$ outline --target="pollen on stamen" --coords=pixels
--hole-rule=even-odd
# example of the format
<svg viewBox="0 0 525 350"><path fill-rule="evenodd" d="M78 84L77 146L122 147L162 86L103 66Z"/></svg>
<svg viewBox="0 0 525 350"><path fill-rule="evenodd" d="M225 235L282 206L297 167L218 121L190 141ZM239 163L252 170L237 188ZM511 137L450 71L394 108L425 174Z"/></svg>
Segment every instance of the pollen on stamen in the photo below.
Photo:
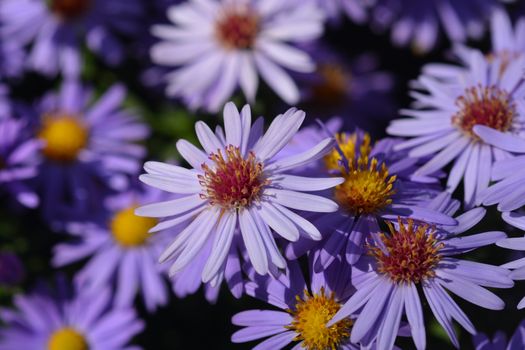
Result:
<svg viewBox="0 0 525 350"><path fill-rule="evenodd" d="M58 330L51 334L47 344L47 350L88 350L89 346L84 336L76 330L70 327L66 327Z"/></svg>
<svg viewBox="0 0 525 350"><path fill-rule="evenodd" d="M218 205L225 209L239 209L250 206L254 202L259 200L265 186L269 184L269 180L264 177L263 170L263 164L257 161L255 154L251 151L245 159L242 155L239 148L229 145L224 150L225 156L221 151L211 154L209 158L213 161L214 165L203 164L202 167L204 174L199 176L200 183L204 190L201 196L204 199L208 199L212 205Z"/></svg>
<svg viewBox="0 0 525 350"><path fill-rule="evenodd" d="M339 310L341 306L335 299L334 293L327 294L322 287L319 294L312 294L305 290L303 297L296 295L296 304L294 310L287 310L293 318L291 325L286 327L294 331L298 334L293 340L302 342L302 347L308 350L335 350L350 337L350 331L353 324L352 320L348 318L344 319L329 327L325 326Z"/></svg>
<svg viewBox="0 0 525 350"><path fill-rule="evenodd" d="M435 269L440 261L442 256L438 252L443 248L443 244L437 241L435 229L426 224L415 224L412 219L408 219L406 223L402 222L401 218L398 218L398 228L396 229L393 224L388 223L390 234L381 233L380 238L382 244L372 245L368 245L369 254L374 257L378 265L378 271L387 276L394 282L419 283L424 280L435 276Z"/></svg>
<svg viewBox="0 0 525 350"><path fill-rule="evenodd" d="M357 153L357 138L356 134L350 135L344 134L335 135L339 149L333 151L325 157L325 164L328 170L338 170L345 180L344 182L335 188L334 197L341 207L356 215L376 213L392 203L392 197L395 193L394 185L397 177L390 175L386 164L380 162L375 158L370 159L369 157L371 150L369 134L365 134L359 146L359 153ZM347 165L343 166L343 161L342 157L346 157Z"/></svg>
<svg viewBox="0 0 525 350"><path fill-rule="evenodd" d="M475 125L483 125L503 132L507 131L511 128L513 120L516 115L516 107L509 94L495 86L487 87L478 86L466 89L463 95L456 100L456 104L460 110L452 117L452 124L459 128L462 132L477 140L480 139L471 131Z"/></svg>
<svg viewBox="0 0 525 350"><path fill-rule="evenodd" d="M227 9L216 24L215 33L221 44L228 49L247 49L252 48L255 43L256 38L259 31L259 19L257 15L251 12L249 8L244 7L239 9Z"/></svg>

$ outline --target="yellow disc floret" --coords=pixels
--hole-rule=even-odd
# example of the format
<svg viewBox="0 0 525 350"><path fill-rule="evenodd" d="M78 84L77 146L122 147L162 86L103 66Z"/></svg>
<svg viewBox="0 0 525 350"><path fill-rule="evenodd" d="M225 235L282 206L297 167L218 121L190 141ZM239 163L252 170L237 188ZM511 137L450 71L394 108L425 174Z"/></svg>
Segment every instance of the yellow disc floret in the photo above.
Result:
<svg viewBox="0 0 525 350"><path fill-rule="evenodd" d="M84 336L74 329L69 327L65 327L54 332L50 337L47 344L47 350L88 350L89 346Z"/></svg>
<svg viewBox="0 0 525 350"><path fill-rule="evenodd" d="M82 124L78 118L68 115L61 115L57 116L43 116L43 124L37 136L46 143L42 151L46 157L52 160L62 162L70 162L76 159L80 151L87 145L88 139L88 129Z"/></svg>
<svg viewBox="0 0 525 350"><path fill-rule="evenodd" d="M116 213L111 222L111 231L115 240L123 247L135 247L144 244L150 235L149 235L148 231L157 224L157 219L151 218L136 216L134 212L137 206L132 206Z"/></svg>
<svg viewBox="0 0 525 350"><path fill-rule="evenodd" d="M350 330L353 322L349 319L344 319L328 328L326 325L333 317L342 306L336 301L333 291L330 295L326 295L324 288L321 288L320 293L312 295L306 290L303 298L296 296L297 302L295 306L295 310L286 310L292 315L293 319L291 325L287 327L296 332L297 336L293 339L296 341L301 341L303 347L309 350L336 350L342 342L349 338L350 334Z"/></svg>
<svg viewBox="0 0 525 350"><path fill-rule="evenodd" d="M392 203L391 197L395 194L394 185L397 176L390 176L388 169L385 163L380 163L376 158L368 159L371 151L369 134L365 134L359 146L359 153L356 152L357 144L357 135L338 134L336 137L338 144L338 149L335 149L325 157L325 164L328 170L336 170L344 177L345 181L336 187L334 197L339 204L354 215L369 214L375 213ZM343 165L343 156L347 164Z"/></svg>

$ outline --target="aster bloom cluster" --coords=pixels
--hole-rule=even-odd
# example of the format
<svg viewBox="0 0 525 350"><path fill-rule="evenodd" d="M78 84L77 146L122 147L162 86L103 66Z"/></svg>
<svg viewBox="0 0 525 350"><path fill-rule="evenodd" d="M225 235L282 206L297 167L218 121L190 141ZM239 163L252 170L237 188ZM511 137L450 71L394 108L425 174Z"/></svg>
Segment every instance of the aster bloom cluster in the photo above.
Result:
<svg viewBox="0 0 525 350"><path fill-rule="evenodd" d="M517 2L497 0L151 0L0 0L0 203L0 350L242 349L364 350L474 348L481 350L525 348L524 318L525 295L518 287L525 278L525 42L525 6ZM433 49L438 63L425 55ZM478 39L490 44L484 51Z"/></svg>

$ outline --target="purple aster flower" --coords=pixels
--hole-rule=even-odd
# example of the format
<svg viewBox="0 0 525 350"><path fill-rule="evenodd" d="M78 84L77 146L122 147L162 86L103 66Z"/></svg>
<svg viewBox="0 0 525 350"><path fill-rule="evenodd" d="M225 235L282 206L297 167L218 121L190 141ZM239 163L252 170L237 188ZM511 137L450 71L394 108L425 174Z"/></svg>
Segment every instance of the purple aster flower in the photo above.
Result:
<svg viewBox="0 0 525 350"><path fill-rule="evenodd" d="M492 54L502 57L506 56L510 59L514 58L519 54L525 54L525 18L519 18L516 22L514 28L508 13L505 10L501 9L494 12L491 18L491 25L490 30L492 41L492 45L491 50Z"/></svg>
<svg viewBox="0 0 525 350"><path fill-rule="evenodd" d="M137 347L130 347L126 344L145 327L143 322L137 318L135 311L130 307L116 307L111 305L111 293L109 289L105 288L95 293L78 292L74 294L67 290L67 286L61 284L57 293L53 293L43 287L29 295L19 295L14 298L14 304L17 310L3 309L0 315L0 319L6 324L0 330L0 348L4 350L37 349L60 350L64 349L75 350L137 349Z"/></svg>
<svg viewBox="0 0 525 350"><path fill-rule="evenodd" d="M37 176L40 162L39 155L42 148L42 142L35 138L29 131L29 123L24 119L14 119L6 117L0 119L0 189L2 193L7 194L21 204L27 207L34 208L39 204L39 199L27 181Z"/></svg>
<svg viewBox="0 0 525 350"><path fill-rule="evenodd" d="M294 43L305 42L318 38L323 32L323 13L310 1L306 3L292 1L286 2L250 0L194 0L169 8L167 15L174 25L155 25L152 30L154 35L164 40L151 48L152 60L158 64L178 67L174 72L166 76L168 82L167 95L180 97L192 108L204 107L212 111L218 111L239 86L249 103L254 102L258 86L259 73L265 81L286 103L292 105L299 101L299 92L296 85L285 69L297 72L312 72L315 68L313 61L305 52L293 46Z"/></svg>
<svg viewBox="0 0 525 350"><path fill-rule="evenodd" d="M489 185L491 168L494 161L508 157L509 153L504 149L494 146L480 138L477 131L480 126L493 131L500 135L516 134L522 132L525 115L525 105L519 101L525 97L525 86L522 72L525 68L525 57L520 57L509 62L498 59L488 59L478 51L472 50L464 67L439 64L430 65L424 69L424 73L416 83L419 91L413 91L412 96L417 100L414 104L415 109L403 110L401 114L412 118L393 121L387 130L390 134L412 138L396 146L397 149L409 149L409 155L413 157L430 156L430 160L418 169L416 174L425 175L435 172L452 162L452 167L448 177L447 190L453 192L462 180L464 185L464 201L468 208L480 200L480 195Z"/></svg>
<svg viewBox="0 0 525 350"><path fill-rule="evenodd" d="M392 42L397 45L404 46L411 44L415 51L424 53L432 49L436 45L441 29L446 35L452 42L464 42L469 38L479 39L484 32L485 26L491 15L500 5L498 0L433 0L422 2L418 0L373 0L371 18L373 26L381 30L390 28Z"/></svg>
<svg viewBox="0 0 525 350"><path fill-rule="evenodd" d="M324 11L327 17L332 20L339 21L343 15L347 16L357 23L362 23L366 21L367 17L367 13L368 1L366 0L315 0L320 8Z"/></svg>
<svg viewBox="0 0 525 350"><path fill-rule="evenodd" d="M75 237L73 241L56 246L54 252L53 265L59 267L80 261L89 257L89 262L76 274L75 280L84 288L95 291L99 290L105 286L114 286L115 294L115 305L120 306L127 306L132 305L137 293L141 293L147 309L151 312L155 310L157 306L165 305L168 299L168 292L164 277L165 269L157 263L157 259L166 243L169 242L169 231L154 235L148 233L149 229L158 224L155 219L136 216L133 211L140 205L153 202L157 202L165 197L162 192L155 189L148 189L144 191L137 189L127 191L106 199L105 207L107 212L104 218L95 223L75 223L67 225L67 231Z"/></svg>
<svg viewBox="0 0 525 350"><path fill-rule="evenodd" d="M101 210L100 201L103 195L110 189L120 190L127 186L129 176L135 176L140 168L140 160L145 154L144 147L136 143L145 139L149 132L148 127L138 121L134 114L121 108L125 95L125 89L120 85L113 86L98 99L93 102L91 91L76 81L67 81L62 84L59 94L47 94L35 108L38 115L37 135L39 139L44 141L45 145L42 151L44 161L41 167L37 185L43 201L43 208L45 216L50 219L63 220L80 220Z"/></svg>
<svg viewBox="0 0 525 350"><path fill-rule="evenodd" d="M473 338L473 344L476 350L518 350L522 349L525 344L525 321L522 321L509 341L508 341L506 336L504 332L500 331L497 332L491 340L485 334L481 333L476 334Z"/></svg>
<svg viewBox="0 0 525 350"><path fill-rule="evenodd" d="M297 79L300 83L302 99L304 107L311 114L324 119L337 115L342 117L347 128L359 127L371 131L384 132L384 126L380 126L386 122L386 118L395 113L394 102L390 94L394 86L394 79L391 73L379 70L379 60L375 55L366 53L349 59L333 51L321 42L316 40L315 44L302 46L312 57L316 63L316 69L314 73L297 75Z"/></svg>
<svg viewBox="0 0 525 350"><path fill-rule="evenodd" d="M19 75L22 71L25 60L25 56L24 52L20 46L15 42L2 40L0 43L0 78L11 77L15 77Z"/></svg>
<svg viewBox="0 0 525 350"><path fill-rule="evenodd" d="M390 233L380 233L367 243L368 256L360 260L352 269L352 282L357 290L328 324L329 326L359 311L350 338L352 342L360 342L365 346L375 340L379 349L392 349L401 319L405 314L411 329L411 334L417 349L425 349L426 341L422 305L418 290L422 290L432 312L455 346L460 347L451 320L455 320L471 334L476 334L473 324L450 296L447 290L469 302L487 309L500 310L504 308L504 301L483 287L500 288L508 288L513 286L508 269L472 261L458 259L454 256L494 243L507 236L502 232L487 232L461 237L461 234L475 225L485 216L484 208L476 208L456 217L459 225L455 226L432 225L423 221L399 219L397 224L388 223ZM450 200L450 194L444 193L429 203L429 207L452 216L459 207L459 202Z"/></svg>
<svg viewBox="0 0 525 350"><path fill-rule="evenodd" d="M188 223L160 257L160 261L174 260L169 272L172 276L189 264L209 242L213 241L211 252L208 256L202 274L203 282L221 279L224 273L224 265L238 227L242 238L242 250L246 250L255 270L260 274L272 273L278 275L277 269L285 269L286 263L275 242L274 233L290 241L297 241L301 235L319 240L321 236L316 227L290 209L318 212L334 212L338 207L336 203L321 196L304 193L318 191L333 187L341 182L341 178L314 178L286 175L287 171L323 156L333 145L333 139L328 137L309 150L275 161L274 156L284 147L297 131L305 118L305 113L294 108L275 118L266 133L263 133L263 118L259 118L252 126L250 106L246 105L240 113L233 103L227 103L224 109L225 130L219 127L215 133L203 122L197 122L195 126L198 139L205 151L202 151L185 140L178 140L177 148L182 157L191 165L192 169L156 162L146 162L145 167L147 174L140 176L141 182L184 197L137 208L136 214L167 219L154 227L151 233L183 223Z"/></svg>
<svg viewBox="0 0 525 350"><path fill-rule="evenodd" d="M31 45L31 50L28 57L28 63L31 68L46 75L55 75L59 72L69 75L77 76L80 72L82 60L81 55L81 45L84 40L89 49L99 55L109 64L118 64L123 58L123 46L119 38L120 34L130 35L139 30L137 23L143 11L141 2L137 0L80 0L76 1L64 0L3 0L0 4L0 37L3 41L12 42L18 45Z"/></svg>
<svg viewBox="0 0 525 350"><path fill-rule="evenodd" d="M21 261L14 253L8 252L0 252L0 286L12 286L21 283L25 276L25 271Z"/></svg>
<svg viewBox="0 0 525 350"><path fill-rule="evenodd" d="M246 284L246 293L272 305L282 310L250 310L241 312L232 317L232 323L243 328L232 335L232 341L237 344L266 338L253 349L268 350L287 348L289 344L296 343L292 350L306 349L311 350L329 349L348 350L357 350L360 346L350 343L353 321L350 317L342 319L331 327L326 327L326 323L340 310L342 305L354 291L350 283L350 267L344 261L340 260L322 273L316 273L311 269L310 283L306 283L299 265L296 261L290 263L284 278L276 279L266 276L255 276L251 274L252 280Z"/></svg>
<svg viewBox="0 0 525 350"><path fill-rule="evenodd" d="M400 140L386 138L372 146L370 134L358 132L352 134L342 133L336 134L337 146L318 165L318 170L308 168L308 172L342 176L345 180L328 193L339 205L339 210L333 213L314 216L314 224L322 229L324 239L320 242L303 240L288 245L286 252L288 259L295 259L313 249L320 249L321 253L314 264L317 271L327 268L338 256L345 256L348 263L353 264L357 262L363 253L364 243L371 235L379 231L379 225L385 220L396 220L398 216L408 217L429 222L452 225L456 223L454 219L438 211L427 208L427 202L440 193L439 181L435 176L419 177L413 175L418 163L417 159L408 158L405 152L394 151ZM313 141L308 134L302 135L297 134L294 145L300 144L304 146ZM308 138L301 143L303 136Z"/></svg>
<svg viewBox="0 0 525 350"><path fill-rule="evenodd" d="M1 83L0 84L0 119L11 116L12 110L11 102L9 99L9 88L8 86Z"/></svg>

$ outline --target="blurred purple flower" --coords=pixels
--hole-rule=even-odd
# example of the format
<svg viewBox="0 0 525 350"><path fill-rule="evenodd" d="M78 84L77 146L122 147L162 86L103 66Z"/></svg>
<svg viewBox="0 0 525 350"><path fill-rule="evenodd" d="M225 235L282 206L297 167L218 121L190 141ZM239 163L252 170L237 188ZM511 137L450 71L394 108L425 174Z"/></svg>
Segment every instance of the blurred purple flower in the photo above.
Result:
<svg viewBox="0 0 525 350"><path fill-rule="evenodd" d="M315 239L321 239L318 229L302 217L289 209L319 212L334 212L338 204L321 196L304 193L318 191L333 187L341 182L341 178L314 178L285 175L287 171L323 156L333 146L333 139L328 137L309 150L274 162L273 157L283 148L299 129L305 117L305 112L293 108L275 118L266 133L263 132L264 119L259 117L252 126L250 106L246 104L240 113L233 103L227 103L224 109L225 128L218 127L215 134L202 120L195 124L196 133L204 152L183 139L177 142L177 149L184 159L191 165L192 169L156 162L147 162L145 166L146 174L140 176L141 182L184 197L141 207L135 212L139 215L169 219L161 222L149 232L155 232L184 223L185 227L163 253L159 261L175 260L170 269L170 275L174 275L196 258L209 241L214 241L202 273L203 283L223 279L226 259L231 247L236 228L240 229L244 246L255 269L260 274L278 274L278 269L286 268L286 262L277 246L271 229L286 240L295 241L302 235Z"/></svg>
<svg viewBox="0 0 525 350"><path fill-rule="evenodd" d="M500 298L483 287L500 288L511 288L514 282L509 278L509 271L500 267L467 260L460 260L453 257L496 242L507 236L502 232L486 232L462 237L458 236L475 225L486 215L484 208L476 208L456 217L459 224L455 227L429 224L425 222L399 219L398 223L389 225L390 233L380 233L366 244L369 256L360 260L352 269L352 282L357 290L328 324L329 326L361 310L352 330L350 338L352 342L361 342L365 346L376 340L378 349L386 350L392 349L403 313L405 313L411 328L411 334L417 349L426 349L425 323L418 289L421 288L432 312L455 346L459 348L458 340L454 331L452 320L456 321L472 334L476 333L474 327L466 315L447 293L446 289L469 302L490 310L503 310L505 303ZM443 193L428 204L430 209L439 210L448 215L453 215L459 207L459 201L450 200L450 194Z"/></svg>
<svg viewBox="0 0 525 350"><path fill-rule="evenodd" d="M335 52L317 40L314 44L301 46L305 51L309 52L316 64L316 71L310 74L297 74L297 79L301 88L301 92L304 109L308 110L310 115L324 119L335 116L343 118L345 128L353 128L357 126L370 132L383 133L384 123L388 121L396 112L391 94L394 88L394 78L392 74L379 70L379 60L374 54L362 54L349 60Z"/></svg>
<svg viewBox="0 0 525 350"><path fill-rule="evenodd" d="M339 21L342 16L346 15L356 23L364 23L368 17L367 13L367 9L369 1L365 0L314 0L318 5L325 13L328 18L335 21Z"/></svg>
<svg viewBox="0 0 525 350"><path fill-rule="evenodd" d="M241 312L233 316L232 323L243 328L232 335L232 343L242 343L269 337L253 348L261 350L270 350L286 348L290 343L296 343L293 350L306 349L310 350L327 349L354 350L361 348L349 341L352 330L353 320L345 318L330 327L326 327L326 323L332 318L354 291L350 283L350 267L343 261L339 260L324 272L316 273L310 268L310 283L306 283L298 262L290 262L284 278L274 279L268 276L260 276L250 273L252 280L245 285L247 294L266 302L282 310L250 310Z"/></svg>
<svg viewBox="0 0 525 350"><path fill-rule="evenodd" d="M525 321L522 321L509 341L507 341L507 338L504 332L500 331L497 332L491 340L483 333L476 334L473 338L473 344L476 350L520 350L524 348L525 342Z"/></svg>
<svg viewBox="0 0 525 350"><path fill-rule="evenodd" d="M76 274L75 281L84 289L96 291L106 286L113 286L115 293L115 305L123 307L133 305L137 293L141 293L148 312L152 312L159 306L165 305L168 300L167 288L164 279L165 270L157 261L162 249L173 235L169 232L164 232L160 234L149 235L148 230L156 224L156 220L135 216L134 211L137 206L161 200L164 196L162 192L155 189L148 189L144 191L136 189L124 192L106 199L105 207L107 212L104 218L96 223L76 223L67 225L67 231L76 238L70 242L58 244L54 251L53 265L59 267L77 262L89 257L87 264Z"/></svg>
<svg viewBox="0 0 525 350"><path fill-rule="evenodd" d="M8 194L18 202L27 207L33 208L39 205L39 198L28 184L28 180L34 178L39 172L38 168L40 163L39 155L42 148L42 142L37 139L30 133L28 120L22 119L13 119L9 117L0 118L0 192Z"/></svg>
<svg viewBox="0 0 525 350"><path fill-rule="evenodd" d="M108 90L97 100L93 102L91 91L76 81L64 81L58 94L51 93L45 96L36 107L38 136L45 144L42 153L44 160L37 179L37 186L42 198L44 214L49 220L79 220L91 217L102 209L100 203L104 194L110 189L121 190L126 187L129 181L128 177L136 175L139 171L141 158L145 156L145 147L136 143L144 140L149 133L148 126L139 122L134 114L121 108L125 95L125 89L120 85L115 85Z"/></svg>
<svg viewBox="0 0 525 350"><path fill-rule="evenodd" d="M41 288L31 294L14 296L14 305L17 310L3 309L0 314L0 318L5 324L0 330L0 348L4 350L37 349L59 350L66 349L86 349L95 350L118 349L137 349L137 347L128 347L127 343L144 328L143 322L137 318L135 311L130 307L115 307L111 305L111 291L106 288L91 294L79 291L76 295L67 290L67 286L61 284L57 293L52 293L46 289Z"/></svg>
<svg viewBox="0 0 525 350"><path fill-rule="evenodd" d="M245 0L200 1L192 0L169 9L167 15L174 25L157 25L152 28L153 34L163 40L152 47L151 54L153 61L158 64L177 67L174 72L165 76L168 82L167 95L180 97L192 108L203 107L213 112L217 112L232 95L239 86L249 103L254 102L258 86L259 74L274 91L287 103L292 105L299 101L299 91L293 80L283 68L298 72L312 72L315 68L313 61L305 52L293 46L294 43L310 41L320 36L323 31L323 14L313 3Z"/></svg>
<svg viewBox="0 0 525 350"><path fill-rule="evenodd" d="M3 0L0 4L0 40L19 45L30 45L31 49L27 61L30 68L49 76L53 76L60 72L69 76L78 76L82 68L81 46L84 39L89 49L99 55L109 64L113 65L119 63L123 58L124 48L118 35L124 34L129 35L140 31L138 20L144 11L141 2L137 0L79 0L75 1L63 0Z"/></svg>
<svg viewBox="0 0 525 350"><path fill-rule="evenodd" d="M25 271L21 261L14 253L3 251L5 252L0 252L0 286L11 286L16 285L22 282L25 276Z"/></svg>
<svg viewBox="0 0 525 350"><path fill-rule="evenodd" d="M496 0L429 0L425 1L415 0L373 0L371 6L371 18L372 26L380 30L390 28L392 41L395 45L404 46L411 44L415 51L425 53L435 47L442 29L451 42L465 42L468 38L480 39L491 14L502 5Z"/></svg>
<svg viewBox="0 0 525 350"><path fill-rule="evenodd" d="M341 133L336 135L337 145L318 165L318 170L308 169L308 172L321 176L332 175L342 176L346 180L325 195L330 196L339 204L339 210L333 213L312 216L315 224L323 234L323 240L319 242L304 239L288 245L285 255L290 259L295 259L314 249L320 249L319 257L315 262L314 267L318 272L328 267L339 256L345 256L348 263L353 264L357 262L363 253L365 241L373 234L379 231L379 225L385 220L396 220L398 216L407 217L434 223L454 225L457 221L440 212L426 207L428 201L438 195L440 191L439 180L435 175L424 177L413 176L419 159L408 158L405 152L394 151L395 146L401 141L394 139L384 139L372 146L369 134L358 131L352 134ZM316 142L315 138L299 132L290 144L302 144L304 148L311 142ZM318 135L323 135L323 131L318 131ZM306 141L299 141L306 136Z"/></svg>
<svg viewBox="0 0 525 350"><path fill-rule="evenodd" d="M21 74L26 57L21 47L15 42L3 40L0 40L0 79L8 77L15 77Z"/></svg>
<svg viewBox="0 0 525 350"><path fill-rule="evenodd" d="M432 64L423 68L423 74L415 83L417 90L411 93L416 100L414 104L415 109L403 110L401 114L412 118L392 121L386 132L396 136L411 137L411 139L396 146L398 150L409 149L409 156L416 157L431 156L430 160L416 171L417 175L427 175L445 167L448 163L453 162L447 184L447 190L453 192L462 180L464 185L464 203L469 208L481 200L481 194L489 185L491 169L494 161L505 158L510 155L505 148L494 146L499 138L522 132L525 114L525 105L520 102L525 96L525 86L522 72L525 68L525 55L507 63L500 60L489 60L478 51L472 50L464 66L457 66L441 64ZM482 129L487 131L482 135L478 131Z"/></svg>

